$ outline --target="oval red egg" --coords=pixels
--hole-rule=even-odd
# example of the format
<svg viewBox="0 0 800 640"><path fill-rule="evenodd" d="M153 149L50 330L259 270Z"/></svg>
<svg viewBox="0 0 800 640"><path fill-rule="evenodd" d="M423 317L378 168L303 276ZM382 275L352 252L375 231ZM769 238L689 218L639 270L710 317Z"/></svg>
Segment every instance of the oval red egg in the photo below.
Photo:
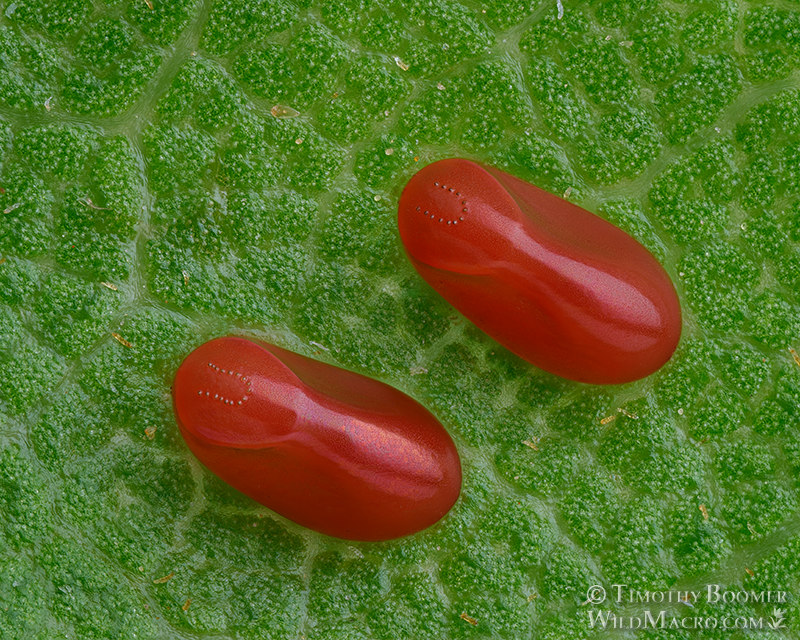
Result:
<svg viewBox="0 0 800 640"><path fill-rule="evenodd" d="M580 207L505 172L464 159L447 159L430 164L411 177L399 200L398 224L401 238L412 263L424 279L479 328L518 355L546 371L577 381L599 384L623 383L645 377L660 368L673 354L681 334L681 311L676 291L665 270L645 247L619 228Z"/></svg>
<svg viewBox="0 0 800 640"><path fill-rule="evenodd" d="M461 465L453 440L434 416L412 398L379 381L314 360L260 341L231 336L208 341L192 352L179 367L173 385L174 407L180 430L190 449L205 466L232 486L294 522L334 537L356 540L383 540L408 535L434 524L450 510L461 490Z"/></svg>

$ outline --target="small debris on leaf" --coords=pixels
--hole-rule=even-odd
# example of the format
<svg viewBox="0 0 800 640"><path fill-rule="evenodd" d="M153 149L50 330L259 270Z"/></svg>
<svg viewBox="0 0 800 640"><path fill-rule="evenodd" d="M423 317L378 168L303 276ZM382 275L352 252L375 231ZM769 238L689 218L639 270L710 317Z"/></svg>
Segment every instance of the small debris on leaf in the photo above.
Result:
<svg viewBox="0 0 800 640"><path fill-rule="evenodd" d="M476 619L470 616L465 612L460 613L460 618L465 621L471 625L476 626L478 622Z"/></svg>
<svg viewBox="0 0 800 640"><path fill-rule="evenodd" d="M133 345L119 334L115 332L110 333L114 339L118 341L119 343L128 348L132 348Z"/></svg>
<svg viewBox="0 0 800 640"><path fill-rule="evenodd" d="M401 70L406 71L410 68L408 64L405 63L402 59L397 56L394 56L394 60L397 65Z"/></svg>
<svg viewBox="0 0 800 640"><path fill-rule="evenodd" d="M108 208L98 206L98 205L94 204L92 200L88 196L84 198L78 198L78 202L92 209L97 210L108 210Z"/></svg>
<svg viewBox="0 0 800 640"><path fill-rule="evenodd" d="M298 116L300 112L288 106L280 105L276 104L271 108L270 112L273 117L278 118L292 118Z"/></svg>
<svg viewBox="0 0 800 640"><path fill-rule="evenodd" d="M156 579L153 580L153 584L162 584L167 582L175 576L174 571L170 572L170 573L163 577Z"/></svg>

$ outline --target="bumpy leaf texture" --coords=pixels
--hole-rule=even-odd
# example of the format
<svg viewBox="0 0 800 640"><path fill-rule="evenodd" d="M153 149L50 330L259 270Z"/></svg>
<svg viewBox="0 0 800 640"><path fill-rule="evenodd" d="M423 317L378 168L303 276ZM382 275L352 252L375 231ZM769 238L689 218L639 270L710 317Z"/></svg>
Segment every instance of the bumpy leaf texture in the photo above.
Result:
<svg viewBox="0 0 800 640"><path fill-rule="evenodd" d="M614 0L579 2L530 0L374 2L370 0L104 0L3 0L0 7L0 632L1 638L223 638L372 640L490 638L592 638L583 604L589 585L622 582L640 589L691 588L714 581L731 588L800 590L800 408L800 366L788 349L800 347L800 5L796 2ZM469 325L422 282L403 255L395 227L395 205L404 182L422 165L454 154L490 163L593 210L632 233L663 260L685 303L685 332L679 352L665 370L636 384L600 389L558 380L523 363ZM235 493L198 465L180 438L171 412L169 382L180 360L198 343L239 331L392 383L431 408L451 431L463 455L466 488L456 508L440 525L411 538L381 544L349 544L305 531ZM800 628L796 599L784 607L789 634ZM753 603L713 609L760 616L764 608Z"/></svg>

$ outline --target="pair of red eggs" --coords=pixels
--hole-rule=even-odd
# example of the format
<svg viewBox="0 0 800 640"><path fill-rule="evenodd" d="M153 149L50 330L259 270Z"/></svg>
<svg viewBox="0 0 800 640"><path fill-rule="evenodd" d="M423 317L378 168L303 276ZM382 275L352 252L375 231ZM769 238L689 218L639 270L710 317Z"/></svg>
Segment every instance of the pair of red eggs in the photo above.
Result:
<svg viewBox="0 0 800 640"><path fill-rule="evenodd" d="M447 159L428 165L411 178L400 197L398 219L400 237L413 264L422 277L477 326L524 359L551 373L580 382L612 385L639 379L657 370L670 358L680 338L681 312L675 289L663 268L642 245L618 228L583 209L504 172L463 159ZM190 354L177 371L173 387L176 416L185 441L201 462L229 484L296 523L335 537L358 540L384 540L411 534L432 525L448 512L460 494L461 468L455 444L436 418L412 398L383 383L255 340L231 336L208 341Z"/></svg>

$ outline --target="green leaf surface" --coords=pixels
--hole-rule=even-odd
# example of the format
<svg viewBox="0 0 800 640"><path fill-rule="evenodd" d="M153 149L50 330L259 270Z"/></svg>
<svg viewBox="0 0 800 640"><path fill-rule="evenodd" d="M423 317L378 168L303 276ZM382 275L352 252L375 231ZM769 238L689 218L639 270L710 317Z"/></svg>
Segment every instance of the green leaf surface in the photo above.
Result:
<svg viewBox="0 0 800 640"><path fill-rule="evenodd" d="M223 638L338 640L593 638L582 604L591 585L621 582L641 589L694 588L710 582L737 588L800 591L800 363L789 350L800 346L800 7L796 0L564 1L562 18L555 0L419 0L379 3L372 0L17 0L0 2L0 637L6 639ZM559 380L525 364L471 326L418 277L404 256L395 227L395 203L406 180L429 161L460 155L493 164L601 214L638 238L667 266L685 306L684 336L677 355L660 373L630 385L602 389ZM443 522L412 538L377 544L349 544L302 529L233 491L200 466L180 439L171 410L170 381L183 356L204 340L233 331L249 334L388 382L411 394L438 415L459 444L465 471L464 495ZM800 630L796 597L787 607L787 637ZM695 632L651 633L642 638L700 638ZM760 616L766 609L750 602L727 609ZM717 632L702 637L743 638L741 632Z"/></svg>

